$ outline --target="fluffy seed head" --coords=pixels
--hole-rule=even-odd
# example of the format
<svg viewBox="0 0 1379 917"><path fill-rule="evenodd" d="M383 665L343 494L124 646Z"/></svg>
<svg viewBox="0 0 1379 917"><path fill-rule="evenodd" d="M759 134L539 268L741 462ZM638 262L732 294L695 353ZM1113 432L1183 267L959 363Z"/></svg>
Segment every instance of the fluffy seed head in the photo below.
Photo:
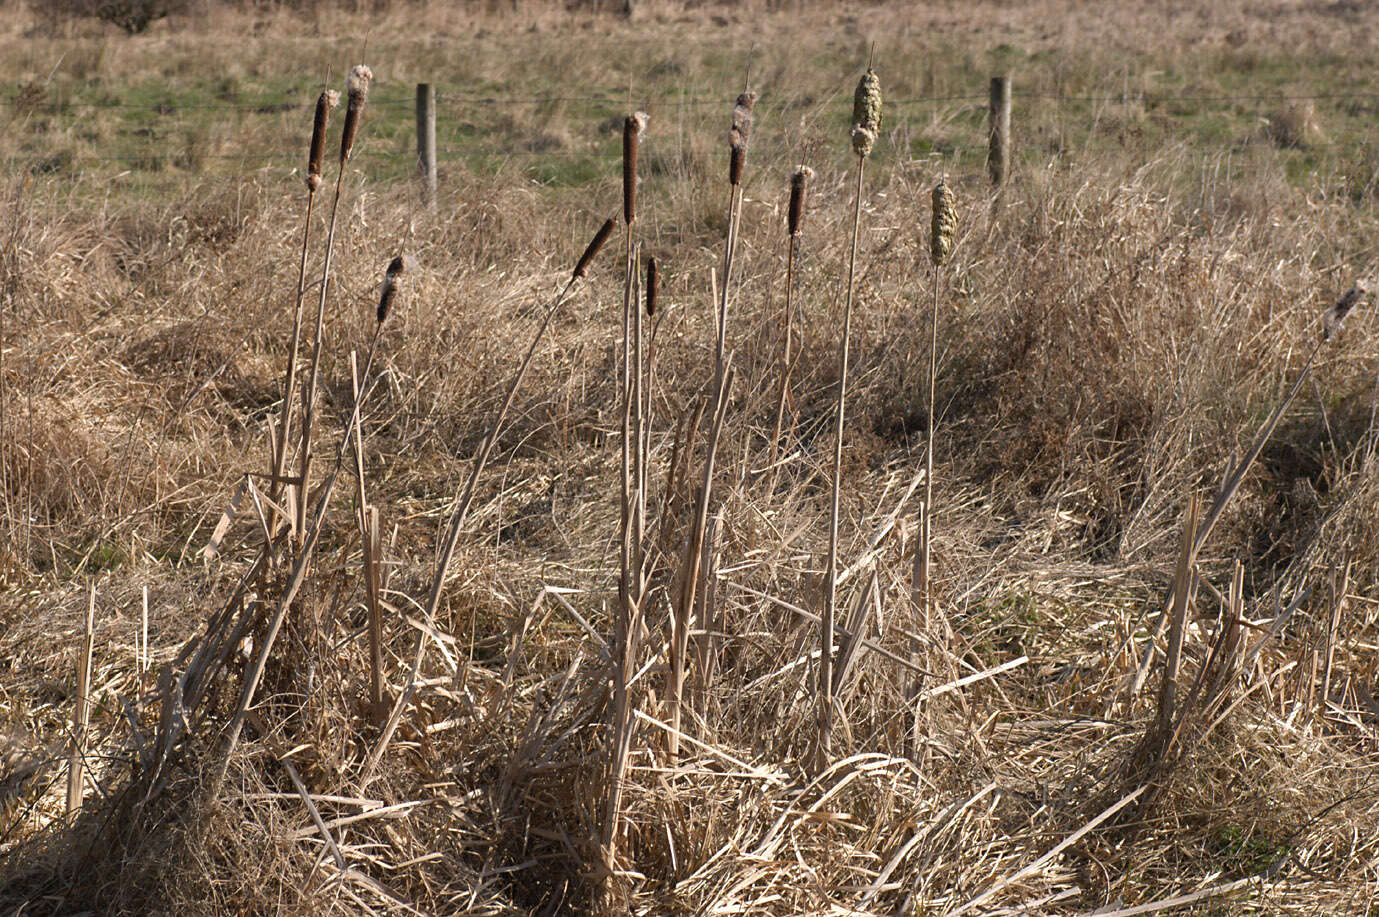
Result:
<svg viewBox="0 0 1379 917"><path fill-rule="evenodd" d="M648 258L646 266L646 275L645 306L648 317L654 317L657 306L658 271L655 256Z"/></svg>
<svg viewBox="0 0 1379 917"><path fill-rule="evenodd" d="M370 68L364 65L356 65L351 70L347 79L347 95L348 99L346 117L342 132L341 149L341 160L342 164L348 160L354 144L367 100L370 81L374 78Z"/></svg>
<svg viewBox="0 0 1379 917"><path fill-rule="evenodd" d="M400 255L393 258L386 270L376 317L380 325L386 320L390 313L394 301L403 283L405 273L414 267L414 261L410 256Z"/></svg>
<svg viewBox="0 0 1379 917"><path fill-rule="evenodd" d="M616 226L616 219L609 218L602 225L584 251L577 263L571 279L586 277L588 267L611 235Z"/></svg>
<svg viewBox="0 0 1379 917"><path fill-rule="evenodd" d="M941 180L932 191L932 207L930 248L931 260L936 267L943 264L948 258L951 251L957 227L957 218L954 194L946 183Z"/></svg>
<svg viewBox="0 0 1379 917"><path fill-rule="evenodd" d="M637 163L640 136L646 129L649 123L649 115L642 111L636 111L625 118L623 134L623 166L624 220L629 226L635 221L635 215L637 172Z"/></svg>
<svg viewBox="0 0 1379 917"><path fill-rule="evenodd" d="M868 156L880 132L882 120L882 98L879 78L870 67L859 81L855 93L851 138L854 151L860 156Z"/></svg>
<svg viewBox="0 0 1379 917"><path fill-rule="evenodd" d="M808 183L814 174L812 169L805 165L800 165L791 175L791 188L788 212L788 232L791 237L797 236L801 233Z"/></svg>
<svg viewBox="0 0 1379 917"><path fill-rule="evenodd" d="M1329 340L1339 330L1340 326L1351 310L1363 299L1372 292L1369 283L1363 280L1358 282L1340 296L1336 302L1327 312L1324 318L1323 329L1324 339Z"/></svg>
<svg viewBox="0 0 1379 917"><path fill-rule="evenodd" d="M730 185L736 185L740 183L750 139L754 106L758 96L755 92L748 91L739 95L733 108L731 125L729 133L730 149Z"/></svg>
<svg viewBox="0 0 1379 917"><path fill-rule="evenodd" d="M309 150L309 157L306 183L310 191L314 192L320 187L325 138L330 111L339 104L339 93L332 90L325 90L318 98L315 109L312 135Z"/></svg>

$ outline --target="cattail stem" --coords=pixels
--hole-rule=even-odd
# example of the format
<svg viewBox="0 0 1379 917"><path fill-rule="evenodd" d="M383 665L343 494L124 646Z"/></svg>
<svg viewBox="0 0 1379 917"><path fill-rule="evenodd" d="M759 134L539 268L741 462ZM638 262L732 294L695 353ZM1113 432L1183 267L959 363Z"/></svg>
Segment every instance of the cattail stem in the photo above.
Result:
<svg viewBox="0 0 1379 917"><path fill-rule="evenodd" d="M933 616L933 601L931 577L934 455L935 443L936 380L938 329L941 274L939 265L935 265L933 272L933 299L930 321L925 460L925 478L920 530L920 559L917 569L917 589L925 633L929 633L929 625Z"/></svg>
<svg viewBox="0 0 1379 917"><path fill-rule="evenodd" d="M828 550L826 565L824 606L821 623L821 654L819 676L820 712L817 768L822 771L830 757L834 707L833 660L833 631L836 618L838 559L838 540L844 424L846 413L846 386L849 361L849 342L852 313L856 260L860 230L860 216L866 154L859 152L854 204L852 235L844 307L842 338L839 345L839 378L836 405L835 440L833 458Z"/></svg>
<svg viewBox="0 0 1379 917"><path fill-rule="evenodd" d="M774 492L779 473L777 465L785 412L789 389L789 379L793 366L793 292L798 236L790 235L788 243L785 300L782 319L783 335L781 354L781 370L774 425L768 453L767 467L771 469L771 482L767 492Z"/></svg>
<svg viewBox="0 0 1379 917"><path fill-rule="evenodd" d="M311 460L311 437L315 416L315 408L323 344L325 315L329 292L330 274L338 211L345 171L343 161L335 187L327 234L311 355L308 365L308 383L302 394L302 426L298 448L299 462L296 535L300 545L305 530L309 485L308 478Z"/></svg>
<svg viewBox="0 0 1379 917"><path fill-rule="evenodd" d="M281 420L274 460L273 476L270 492L273 503L277 503L282 490L287 461L287 455L296 391L297 365L299 361L305 286L305 278L308 258L310 230L316 189L309 187L299 264L299 274L294 308L293 327L283 389ZM275 508L269 528L270 533L275 530L277 513Z"/></svg>

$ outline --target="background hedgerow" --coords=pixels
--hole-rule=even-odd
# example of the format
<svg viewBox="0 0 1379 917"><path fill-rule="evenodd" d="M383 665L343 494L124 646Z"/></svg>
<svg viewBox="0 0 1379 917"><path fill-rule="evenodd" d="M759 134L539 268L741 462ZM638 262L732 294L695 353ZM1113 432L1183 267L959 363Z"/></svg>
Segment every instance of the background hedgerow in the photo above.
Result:
<svg viewBox="0 0 1379 917"><path fill-rule="evenodd" d="M1208 500L1302 368L1338 293L1375 272L1374 33L1379 13L1354 4L1095 5L1049 0L916 7L635 4L632 20L590 4L190 4L129 39L94 20L11 3L0 31L10 70L0 91L0 511L0 902L30 914L82 911L552 913L592 909L600 882L609 648L617 606L622 245L609 245L557 315L499 434L433 624L420 621L441 532L535 330L597 226L620 211L622 119L637 107L652 115L639 152L637 238L658 266L647 524L679 552L691 525L709 418L676 479L677 427L711 391L724 240L728 113L749 69L755 102L732 274L732 383L713 485L715 678L702 686L691 662L679 759L652 725L636 733L622 804L620 906L643 913L949 913L1028 865L1113 802L1153 710L1153 689L1125 692L1173 574L1189 496ZM1187 683L1204 664L1234 567L1240 564L1247 646L1280 627L1239 675L1221 723L1197 737L1140 821L1107 824L979 906L1059 913L1132 906L1257 876L1209 904L1223 913L1361 913L1379 891L1379 592L1375 323L1366 303L1327 346L1197 560L1201 578L1183 655ZM200 556L240 481L266 467L269 424L278 422L302 252L303 166L315 99L363 59L377 76L342 186L315 432L317 462L327 464L353 406L348 352L370 347L383 265L400 252L416 259L380 342L361 421L369 502L383 520L386 684L398 696L422 633L418 688L374 775L365 592L354 482L342 487L260 694L259 717L213 791L246 645L151 799L133 796L162 678L242 578L263 538L252 512L234 523L215 561ZM839 619L863 601L870 641L841 687L829 769L809 770L818 713L812 667L830 500L841 315L855 182L849 94L873 47L888 107L865 174L841 471ZM941 177L955 193L959 228L944 272L935 396L933 595L953 638L920 632L909 581L917 535L908 490L924 463L930 306L929 192ZM61 812L76 658L90 583L97 591L88 804L71 825ZM1016 83L1011 180L993 209L984 164L987 78L1008 70ZM412 86L438 85L442 199L432 216L414 184ZM776 455L791 172L813 168L793 269L792 367ZM669 628L677 560L652 564L644 647L659 660ZM1002 673L915 703L916 674L880 650L963 677L1011 662ZM281 761L292 762L349 866L339 871ZM664 664L646 673L636 709L667 720ZM138 662L145 593L152 669ZM311 247L305 277L320 278L320 247Z"/></svg>

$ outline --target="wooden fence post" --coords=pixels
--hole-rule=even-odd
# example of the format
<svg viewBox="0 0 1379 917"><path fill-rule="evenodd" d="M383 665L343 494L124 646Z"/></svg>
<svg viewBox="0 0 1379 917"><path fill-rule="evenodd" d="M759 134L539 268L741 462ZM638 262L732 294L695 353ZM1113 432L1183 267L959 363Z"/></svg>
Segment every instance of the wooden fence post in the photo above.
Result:
<svg viewBox="0 0 1379 917"><path fill-rule="evenodd" d="M1008 75L991 77L989 93L990 109L989 151L987 165L992 184L998 188L1004 184L1008 175L1010 158L1011 102L1011 81Z"/></svg>
<svg viewBox="0 0 1379 917"><path fill-rule="evenodd" d="M427 207L434 210L437 204L436 120L435 96L433 86L428 83L418 83L416 89L416 112L418 147L418 168L422 183L422 192L423 200Z"/></svg>

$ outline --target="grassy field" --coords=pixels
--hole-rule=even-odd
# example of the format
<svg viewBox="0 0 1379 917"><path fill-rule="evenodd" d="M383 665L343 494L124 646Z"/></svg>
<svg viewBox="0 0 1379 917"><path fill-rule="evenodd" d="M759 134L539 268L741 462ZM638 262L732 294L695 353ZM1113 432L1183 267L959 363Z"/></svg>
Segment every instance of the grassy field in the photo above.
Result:
<svg viewBox="0 0 1379 917"><path fill-rule="evenodd" d="M1326 341L1322 316L1354 282L1377 276L1376 11L1350 3L1093 4L1045 1L835 7L639 4L634 18L532 3L483 9L393 2L368 15L319 3L311 13L202 4L137 36L11 3L0 32L9 71L0 86L0 494L0 909L22 913L1367 914L1379 890L1379 429L1379 360L1369 299ZM375 76L335 218L306 532L277 525L270 444L283 409L307 197L303 180L316 96L363 62ZM624 251L621 226L552 319L495 438L439 589L434 575L447 528L533 336L599 224L621 213L624 116L643 108L636 237L661 274L647 380L645 602L620 596ZM818 678L857 161L848 142L854 87L871 58L885 94L884 119L861 185L839 494L838 665L831 746L820 755ZM678 751L672 743L674 634L708 457L726 235L737 229L724 336L735 373L715 453ZM938 298L936 411L929 415L930 191L941 178L955 191L958 232ZM779 461L770 461L786 334L789 175L801 163L815 169L793 266L791 364ZM308 342L320 292L344 104L333 113L305 268ZM987 180L987 80L1003 72L1014 80L1012 175L997 197ZM429 211L415 179L414 85L425 80L439 93L440 202ZM353 449L351 356L370 353L384 269L397 254L412 258L377 344ZM759 92L738 221L729 220L728 126L743 87ZM933 419L932 607L913 588L929 421ZM86 611L94 603L89 727L73 741ZM1192 557L1181 559L1186 524L1218 501L1223 511ZM371 620L381 621L381 706L371 710ZM88 772L79 811L66 811L73 746ZM258 659L265 660L250 716L236 716ZM361 538L361 502L378 511L376 537ZM619 715L630 717L626 761L616 757Z"/></svg>

